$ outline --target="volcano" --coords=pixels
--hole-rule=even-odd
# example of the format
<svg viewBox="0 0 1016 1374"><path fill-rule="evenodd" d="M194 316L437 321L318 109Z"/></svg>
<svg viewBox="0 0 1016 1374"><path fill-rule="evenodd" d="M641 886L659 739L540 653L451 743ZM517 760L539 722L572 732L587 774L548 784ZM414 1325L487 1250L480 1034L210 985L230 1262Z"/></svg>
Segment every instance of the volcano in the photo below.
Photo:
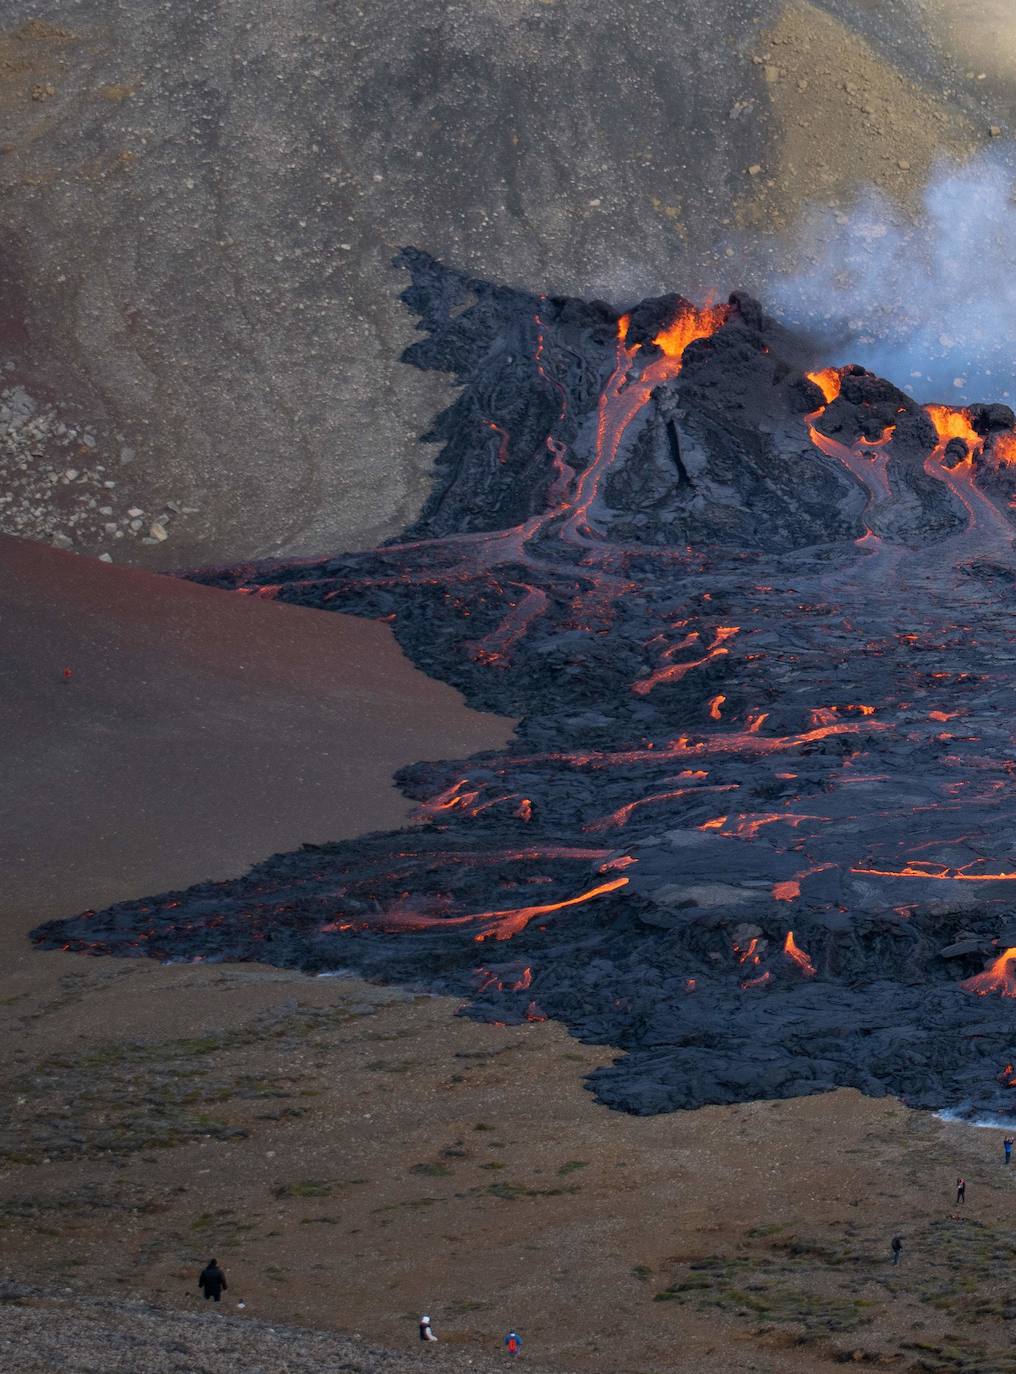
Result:
<svg viewBox="0 0 1016 1374"><path fill-rule="evenodd" d="M896 386L855 366L816 370L805 348L742 293L703 308L672 294L620 310L603 302L540 296L469 278L414 249L396 260L412 277L403 298L422 326L406 362L450 374L461 390L425 438L441 445L431 497L403 537L367 552L199 571L192 579L249 596L386 620L414 662L462 691L471 705L522 718L507 750L403 769L399 785L418 805L419 826L269 857L239 880L208 883L38 927L39 946L122 956L254 960L316 972L347 971L461 997L463 1015L495 1021L558 1018L580 1039L617 1046L624 1054L589 1080L602 1102L637 1114L851 1087L928 1108L999 1114L1016 1110L1016 832L1012 826L1013 740L1016 419L1006 405L922 406Z"/></svg>

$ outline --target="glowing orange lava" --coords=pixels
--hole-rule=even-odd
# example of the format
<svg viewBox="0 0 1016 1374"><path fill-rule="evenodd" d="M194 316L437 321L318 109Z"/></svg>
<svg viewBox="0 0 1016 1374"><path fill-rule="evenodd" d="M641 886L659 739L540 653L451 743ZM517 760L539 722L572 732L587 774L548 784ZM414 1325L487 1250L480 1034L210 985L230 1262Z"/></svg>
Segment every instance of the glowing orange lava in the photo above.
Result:
<svg viewBox="0 0 1016 1374"><path fill-rule="evenodd" d="M742 981L740 985L742 989L765 986L771 982L772 976L770 971L767 970L757 977Z"/></svg>
<svg viewBox="0 0 1016 1374"><path fill-rule="evenodd" d="M734 626L718 626L703 656L693 660L667 664L659 668L647 677L633 684L632 691L638 695L646 695L661 682L677 681L694 668L700 667L721 656L727 655L729 651L724 645L725 641L737 635L740 627ZM691 645L698 637L697 632L690 632L676 645L665 650L660 657L667 660L674 653ZM718 699L722 702L726 698L722 696Z"/></svg>
<svg viewBox="0 0 1016 1374"><path fill-rule="evenodd" d="M972 882L1016 881L1016 871L1003 871L971 874L962 869L951 868L945 865L907 863L899 870L884 870L872 867L851 867L850 872L879 876Z"/></svg>
<svg viewBox="0 0 1016 1374"><path fill-rule="evenodd" d="M479 925L479 932L472 937L477 943L493 938L499 941L508 940L525 929L533 919L583 903L627 885L629 881L625 876L598 885L576 896L559 902L517 908L467 914L453 917L436 916L404 906L390 908L378 917L366 922L330 922L321 927L322 934L353 929L376 929L392 933L428 930L432 931L475 923Z"/></svg>
<svg viewBox="0 0 1016 1374"><path fill-rule="evenodd" d="M991 455L1000 465L1007 466L1016 465L1016 433L997 434L991 445Z"/></svg>
<svg viewBox="0 0 1016 1374"><path fill-rule="evenodd" d="M944 448L952 439L963 439L967 444L969 453L980 446L983 442L981 437L973 428L969 411L964 408L954 408L937 404L929 404L924 407L935 428L940 446Z"/></svg>
<svg viewBox="0 0 1016 1374"><path fill-rule="evenodd" d="M806 976L813 976L816 972L815 967L806 953L798 947L794 938L793 931L788 931L784 946L784 953L794 961Z"/></svg>
<svg viewBox="0 0 1016 1374"><path fill-rule="evenodd" d="M1016 998L1016 977L1011 966L1016 957L1016 947L1010 947L983 972L961 982L960 986L965 990L983 996L995 993L1008 998Z"/></svg>
<svg viewBox="0 0 1016 1374"><path fill-rule="evenodd" d="M726 305L707 305L700 308L692 306L681 313L670 326L655 337L653 341L668 358L681 359L685 350L691 342L714 334L725 322L729 316L730 307Z"/></svg>
<svg viewBox="0 0 1016 1374"><path fill-rule="evenodd" d="M822 370L806 373L807 378L821 389L827 405L836 399L840 393L841 385L841 376L839 371L835 368L830 367Z"/></svg>

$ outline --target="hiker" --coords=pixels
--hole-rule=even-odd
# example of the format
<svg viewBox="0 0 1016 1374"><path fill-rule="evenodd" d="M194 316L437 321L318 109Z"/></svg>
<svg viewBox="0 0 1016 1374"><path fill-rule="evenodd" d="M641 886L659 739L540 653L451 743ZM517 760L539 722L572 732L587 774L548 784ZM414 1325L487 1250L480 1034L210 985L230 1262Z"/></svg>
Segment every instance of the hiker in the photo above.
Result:
<svg viewBox="0 0 1016 1374"><path fill-rule="evenodd" d="M212 1299L216 1302L220 1302L221 1294L228 1286L224 1272L219 1266L216 1259L212 1258L200 1275L198 1281L198 1287L203 1290L205 1299Z"/></svg>
<svg viewBox="0 0 1016 1374"><path fill-rule="evenodd" d="M1011 1163L1011 1159L1014 1140L1013 1136L1006 1136L1003 1142L1005 1164L1008 1165Z"/></svg>
<svg viewBox="0 0 1016 1374"><path fill-rule="evenodd" d="M504 1342L508 1355L514 1358L521 1352L522 1340L518 1333L512 1330L504 1337Z"/></svg>
<svg viewBox="0 0 1016 1374"><path fill-rule="evenodd" d="M898 1265L900 1261L900 1257L903 1246L902 1237L896 1234L891 1240L892 1262L893 1265Z"/></svg>
<svg viewBox="0 0 1016 1374"><path fill-rule="evenodd" d="M434 1334L431 1327L431 1319L429 1315L422 1315L419 1322L419 1337L422 1342L436 1342L437 1338Z"/></svg>
<svg viewBox="0 0 1016 1374"><path fill-rule="evenodd" d="M965 1203L965 1179L961 1177L957 1178L956 1193L956 1204Z"/></svg>

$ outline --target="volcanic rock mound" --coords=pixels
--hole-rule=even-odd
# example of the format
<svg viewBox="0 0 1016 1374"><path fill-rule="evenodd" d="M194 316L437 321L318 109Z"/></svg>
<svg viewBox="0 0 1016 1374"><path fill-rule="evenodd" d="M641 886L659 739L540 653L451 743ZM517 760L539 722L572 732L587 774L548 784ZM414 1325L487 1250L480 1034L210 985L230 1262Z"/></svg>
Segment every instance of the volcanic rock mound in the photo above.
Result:
<svg viewBox="0 0 1016 1374"><path fill-rule="evenodd" d="M1016 1055L1016 845L1005 822L1015 760L1011 721L1016 440L1009 408L917 406L905 392L857 367L809 372L798 345L742 294L703 309L670 295L621 312L602 302L538 297L474 281L411 249L400 256L413 281L403 297L423 328L406 361L453 374L462 391L427 437L442 444L432 497L405 537L367 553L201 572L198 581L291 603L387 619L414 661L460 688L472 704L523 717L509 750L405 770L399 783L420 804L421 828L271 857L237 882L210 883L40 927L39 944L95 953L260 960L312 971L345 969L463 996L465 1014L491 1020L558 1017L580 1038L619 1045L627 1054L592 1080L601 1101L639 1113L852 1086L928 1108L1010 1111Z"/></svg>

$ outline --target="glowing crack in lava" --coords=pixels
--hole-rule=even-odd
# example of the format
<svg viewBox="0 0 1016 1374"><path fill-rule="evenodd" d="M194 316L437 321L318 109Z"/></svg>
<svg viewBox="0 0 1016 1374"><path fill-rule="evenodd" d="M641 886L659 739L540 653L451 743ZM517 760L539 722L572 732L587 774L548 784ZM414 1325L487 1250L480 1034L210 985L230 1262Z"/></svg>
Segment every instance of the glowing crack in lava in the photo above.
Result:
<svg viewBox="0 0 1016 1374"><path fill-rule="evenodd" d="M417 807L412 828L274 855L244 875L53 922L33 933L43 947L168 959L251 959L310 971L345 971L453 996L464 1015L498 1023L559 1019L579 1038L621 1051L588 1081L601 1102L638 1114L849 1087L927 1108L1016 1113L1011 1071L1016 958L1014 788L1016 416L1003 404L921 406L891 382L852 366L825 368L745 295L702 307L674 294L624 306L528 293L478 281L407 249L405 302L422 325L405 361L450 375L457 390L427 436L441 445L430 495L417 521L376 550L205 570L195 580L274 601L383 619L415 664L519 724L506 750L403 768L397 783Z"/></svg>

